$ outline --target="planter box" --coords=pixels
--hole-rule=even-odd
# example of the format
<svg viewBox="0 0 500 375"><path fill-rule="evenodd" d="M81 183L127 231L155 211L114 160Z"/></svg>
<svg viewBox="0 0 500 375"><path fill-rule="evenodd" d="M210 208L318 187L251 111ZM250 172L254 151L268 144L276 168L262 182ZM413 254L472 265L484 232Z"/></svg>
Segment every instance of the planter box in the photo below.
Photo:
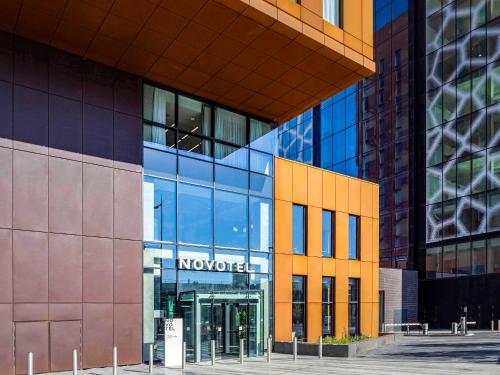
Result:
<svg viewBox="0 0 500 375"><path fill-rule="evenodd" d="M384 345L394 343L400 340L401 335L397 334L388 334L377 338L375 338L349 344L323 344L323 357L338 357L351 358L377 348ZM318 356L318 343L298 343L297 350L299 355L305 355ZM275 353L293 354L293 342L276 342L274 349Z"/></svg>

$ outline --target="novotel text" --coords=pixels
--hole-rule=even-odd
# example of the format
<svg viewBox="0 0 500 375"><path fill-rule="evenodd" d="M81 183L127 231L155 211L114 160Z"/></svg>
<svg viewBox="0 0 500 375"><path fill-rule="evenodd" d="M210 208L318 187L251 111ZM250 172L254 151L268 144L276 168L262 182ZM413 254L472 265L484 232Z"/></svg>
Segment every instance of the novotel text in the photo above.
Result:
<svg viewBox="0 0 500 375"><path fill-rule="evenodd" d="M178 259L178 269L189 270L203 270L208 271L229 272L254 273L254 270L250 270L250 265L247 263L233 262L217 260L188 259Z"/></svg>

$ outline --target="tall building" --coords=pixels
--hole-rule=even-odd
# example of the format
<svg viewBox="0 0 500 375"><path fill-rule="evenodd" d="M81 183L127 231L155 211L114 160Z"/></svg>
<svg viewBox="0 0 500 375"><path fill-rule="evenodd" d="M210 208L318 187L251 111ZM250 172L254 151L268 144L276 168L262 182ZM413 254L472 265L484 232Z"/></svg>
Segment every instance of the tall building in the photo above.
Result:
<svg viewBox="0 0 500 375"><path fill-rule="evenodd" d="M413 84L413 43L412 24L413 14L412 3L407 0L375 0L373 8L374 30L374 59L378 70L375 74L339 93L279 127L280 147L279 152L281 156L352 176L379 183L380 187L380 266L407 269L415 269L415 262L413 248L413 163L414 129L412 125L414 113Z"/></svg>
<svg viewBox="0 0 500 375"><path fill-rule="evenodd" d="M419 111L417 124L419 149L425 150L417 159L418 175L423 177L417 181L418 199L418 241L419 269L424 280L421 284L421 318L434 325L449 326L450 317L456 320L467 309L467 315L482 327L489 327L489 320L499 318L500 310L498 292L500 285L499 195L497 182L500 176L498 168L500 127L500 62L500 2L495 0L428 1L417 9L416 17L418 34L427 36L419 42L417 66L421 67L419 74L427 79L418 81Z"/></svg>
<svg viewBox="0 0 500 375"><path fill-rule="evenodd" d="M211 340L215 340L217 356L237 355L241 338L248 356L263 355L270 334L276 342L295 336L305 341L317 340L319 335L378 335L378 187L372 183L274 157L278 143L276 127L373 73L372 0L350 0L348 7L335 0L203 0L183 1L119 0L109 1L71 0L64 2L8 1L0 13L0 136L0 374L25 374L28 352L33 352L35 373L71 370L73 349L78 351L77 362L83 368L111 366L113 346L117 346L119 364L137 364L148 358L151 344L154 358L161 361L174 351L164 345L169 319L181 317L189 362L210 359Z"/></svg>

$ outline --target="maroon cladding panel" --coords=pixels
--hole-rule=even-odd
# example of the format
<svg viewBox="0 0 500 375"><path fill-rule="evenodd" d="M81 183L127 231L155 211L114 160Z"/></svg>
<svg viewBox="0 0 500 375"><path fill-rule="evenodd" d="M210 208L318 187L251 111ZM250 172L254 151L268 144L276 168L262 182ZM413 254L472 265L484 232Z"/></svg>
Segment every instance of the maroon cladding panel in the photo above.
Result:
<svg viewBox="0 0 500 375"><path fill-rule="evenodd" d="M5 229L0 229L0 298L0 303L13 303L12 288L12 231Z"/></svg>
<svg viewBox="0 0 500 375"><path fill-rule="evenodd" d="M81 153L82 149L82 133L83 129L82 124L83 119L82 112L82 105L81 101L61 97L54 95L49 95L49 153L52 155L81 161L82 157Z"/></svg>
<svg viewBox="0 0 500 375"><path fill-rule="evenodd" d="M74 349L78 350L78 358L79 360L78 367L81 368L81 321L67 321L63 322L50 322L50 369L52 372L72 370L72 354Z"/></svg>
<svg viewBox="0 0 500 375"><path fill-rule="evenodd" d="M114 147L115 167L131 170L137 172L141 172L142 158L142 138L142 119L137 117L132 116L116 112L114 120L114 132L115 142Z"/></svg>
<svg viewBox="0 0 500 375"><path fill-rule="evenodd" d="M23 38L15 37L14 54L14 62L15 66L14 73L14 82L21 85L43 91L47 91L48 85L48 73L49 49L38 43L27 40Z"/></svg>
<svg viewBox="0 0 500 375"><path fill-rule="evenodd" d="M114 315L114 345L120 348L119 355L119 365L133 364L141 362L142 340L142 304L115 304Z"/></svg>
<svg viewBox="0 0 500 375"><path fill-rule="evenodd" d="M52 49L49 64L49 92L56 95L67 98L76 100L81 103L83 92L83 71L81 59L58 50Z"/></svg>
<svg viewBox="0 0 500 375"><path fill-rule="evenodd" d="M142 200L129 199L132 197L142 196L142 174L120 170L114 170L114 180L115 186L114 193L114 232L115 238L138 240L142 240Z"/></svg>
<svg viewBox="0 0 500 375"><path fill-rule="evenodd" d="M82 234L82 163L69 160L51 157L49 160L49 232L75 234Z"/></svg>
<svg viewBox="0 0 500 375"><path fill-rule="evenodd" d="M80 236L57 234L49 234L49 267L50 271L49 278L49 302L82 302L82 237Z"/></svg>
<svg viewBox="0 0 500 375"><path fill-rule="evenodd" d="M140 118L142 118L142 110L143 106L142 102L143 98L142 93L142 83L141 79L124 74L119 76L115 84L114 93L114 110Z"/></svg>
<svg viewBox="0 0 500 375"><path fill-rule="evenodd" d="M80 303L76 304L64 304L59 303L55 304L49 304L49 320L55 321L72 320L82 320L82 306Z"/></svg>
<svg viewBox="0 0 500 375"><path fill-rule="evenodd" d="M84 161L110 166L113 166L113 112L112 110L88 104L84 104L83 139L83 145Z"/></svg>
<svg viewBox="0 0 500 375"><path fill-rule="evenodd" d="M113 169L95 165L85 164L83 166L83 235L113 238Z"/></svg>
<svg viewBox="0 0 500 375"><path fill-rule="evenodd" d="M13 227L17 229L41 231L48 231L48 157L32 153L14 150L13 159Z"/></svg>
<svg viewBox="0 0 500 375"><path fill-rule="evenodd" d="M14 344L12 314L12 304L0 304L0 374L4 375L12 375L14 371L14 350L13 346Z"/></svg>
<svg viewBox="0 0 500 375"><path fill-rule="evenodd" d="M83 367L87 368L108 366L112 364L113 330L113 304L83 304Z"/></svg>
<svg viewBox="0 0 500 375"><path fill-rule="evenodd" d="M83 302L113 302L113 239L101 238L83 237Z"/></svg>
<svg viewBox="0 0 500 375"><path fill-rule="evenodd" d="M27 374L27 358L28 352L33 352L34 370L35 373L45 373L49 371L49 347L48 349L49 333L48 322L24 322L15 324L15 333L16 337L15 348L15 352L16 374Z"/></svg>
<svg viewBox="0 0 500 375"><path fill-rule="evenodd" d="M11 228L12 224L12 149L0 148L0 166L1 164L0 173L0 228Z"/></svg>
<svg viewBox="0 0 500 375"><path fill-rule="evenodd" d="M114 303L142 303L142 280L143 276L142 263L142 244L140 241L114 240Z"/></svg>
<svg viewBox="0 0 500 375"><path fill-rule="evenodd" d="M30 303L39 302L43 303L48 301L48 233L20 231L13 231L13 267L14 301L17 303Z"/></svg>
<svg viewBox="0 0 500 375"><path fill-rule="evenodd" d="M44 321L48 320L48 304L43 304L39 303L33 304L16 303L14 306L14 322L39 321Z"/></svg>

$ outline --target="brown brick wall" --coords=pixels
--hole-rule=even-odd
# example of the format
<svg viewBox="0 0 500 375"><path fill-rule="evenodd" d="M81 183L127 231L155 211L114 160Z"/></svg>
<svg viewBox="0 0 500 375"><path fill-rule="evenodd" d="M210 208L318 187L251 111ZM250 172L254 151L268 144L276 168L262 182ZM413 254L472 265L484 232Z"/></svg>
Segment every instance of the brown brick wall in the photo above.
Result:
<svg viewBox="0 0 500 375"><path fill-rule="evenodd" d="M71 369L71 349L79 349L83 368L111 365L112 345L119 346L119 363L139 363L142 359L142 83L138 78L24 39L1 32L0 37L0 374L25 373L26 352L34 351L36 373Z"/></svg>

